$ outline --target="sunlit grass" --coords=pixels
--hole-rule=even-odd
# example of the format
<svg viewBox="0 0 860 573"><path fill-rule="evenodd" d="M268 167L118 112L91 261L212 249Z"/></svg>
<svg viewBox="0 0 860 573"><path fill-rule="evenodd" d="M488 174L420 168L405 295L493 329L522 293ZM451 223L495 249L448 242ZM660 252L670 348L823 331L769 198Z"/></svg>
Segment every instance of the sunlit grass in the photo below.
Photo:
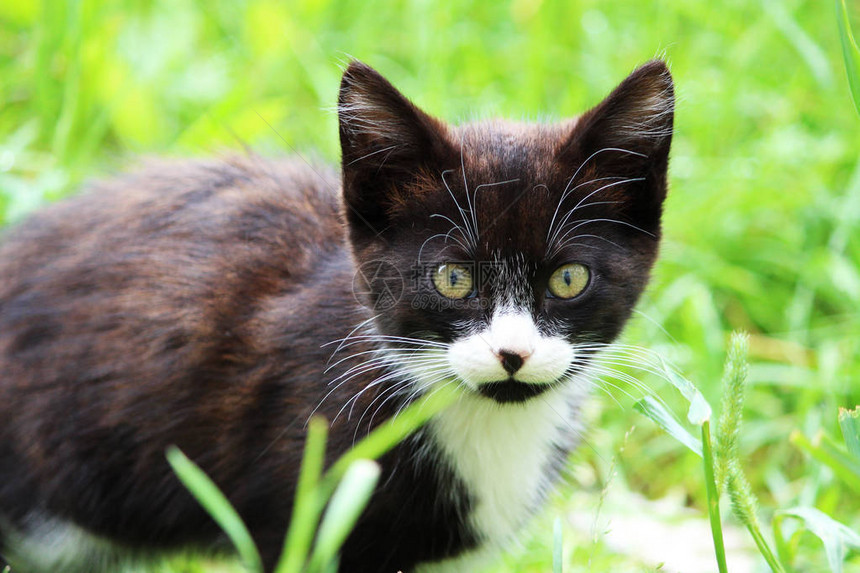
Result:
<svg viewBox="0 0 860 573"><path fill-rule="evenodd" d="M853 408L860 398L860 124L849 93L834 5L809 0L652 3L614 2L420 2L248 1L80 2L1 2L0 16L0 222L17 219L40 204L70 192L88 177L108 174L147 154L207 155L248 145L265 154L303 153L337 161L337 134L333 107L342 62L354 56L374 65L426 110L453 121L498 115L519 119L550 119L572 116L597 101L635 65L663 53L671 64L679 95L662 258L626 339L659 352L697 382L709 403L719 404L720 378L730 330L750 332L750 365L740 446L747 476L763 508L789 508L803 501L857 529L860 525L860 497L833 472L823 471L799 436L839 436L838 407ZM699 458L640 417L621 394L618 402L604 399L574 465L583 469L565 492L591 490L597 500L604 486L660 497L681 488L704 517L708 505ZM561 494L530 542L499 570L548 571L552 562L552 516L596 509L571 507ZM567 571L591 562L596 570L640 570L635 558L565 534ZM813 567L827 566L814 538L798 537L798 555ZM680 417L686 406L658 378L644 378Z"/></svg>

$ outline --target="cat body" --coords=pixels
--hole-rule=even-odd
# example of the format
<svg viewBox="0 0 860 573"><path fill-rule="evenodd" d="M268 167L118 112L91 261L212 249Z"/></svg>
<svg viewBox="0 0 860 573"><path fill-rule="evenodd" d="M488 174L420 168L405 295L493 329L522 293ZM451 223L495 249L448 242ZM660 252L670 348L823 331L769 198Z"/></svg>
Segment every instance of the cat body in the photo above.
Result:
<svg viewBox="0 0 860 573"><path fill-rule="evenodd" d="M373 70L354 61L345 72L339 99L343 173L295 159L273 161L250 157L218 162L164 162L47 208L4 234L0 245L0 551L17 571L113 571L122 560L188 547L206 550L228 547L224 536L173 475L163 452L175 444L209 474L239 511L261 550L267 571L274 569L289 521L308 420L315 412L330 420L327 462L417 397L445 384L457 386L461 399L379 460L382 472L376 492L342 550L341 571L470 571L469 559L508 544L542 504L581 429L579 409L595 374L592 364L596 353L618 335L642 290L656 255L672 124L672 83L664 64L654 61L638 69L601 104L577 120L548 126L489 121L450 127L419 111Z"/></svg>

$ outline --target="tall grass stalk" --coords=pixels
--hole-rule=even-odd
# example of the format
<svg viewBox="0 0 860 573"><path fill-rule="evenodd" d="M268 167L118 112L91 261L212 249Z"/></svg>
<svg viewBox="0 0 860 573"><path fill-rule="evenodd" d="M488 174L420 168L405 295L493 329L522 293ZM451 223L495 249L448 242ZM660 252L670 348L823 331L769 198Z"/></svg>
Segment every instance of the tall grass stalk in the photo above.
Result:
<svg viewBox="0 0 860 573"><path fill-rule="evenodd" d="M727 567L719 503L719 483L715 475L715 458L712 446L709 421L705 421L701 427L702 439L703 460L708 501L708 511L715 552L719 573L727 573Z"/></svg>
<svg viewBox="0 0 860 573"><path fill-rule="evenodd" d="M760 523L757 516L758 508L757 499L737 460L731 460L728 465L725 485L731 500L731 504L734 515L746 527L753 539L759 551L774 573L784 573L784 569L767 542L762 533Z"/></svg>
<svg viewBox="0 0 860 573"><path fill-rule="evenodd" d="M716 445L716 462L717 470L716 475L720 488L727 482L728 463L739 458L738 446L745 394L745 382L748 375L748 365L747 360L749 345L749 338L746 334L738 333L733 333L730 342L722 379L721 409L717 424Z"/></svg>
<svg viewBox="0 0 860 573"><path fill-rule="evenodd" d="M757 500L739 462L738 446L748 370L749 337L745 334L736 332L732 334L723 376L722 405L718 426L716 454L718 471L717 476L730 497L733 514L749 531L762 555L774 573L783 573L784 570L765 539L757 516L758 508Z"/></svg>

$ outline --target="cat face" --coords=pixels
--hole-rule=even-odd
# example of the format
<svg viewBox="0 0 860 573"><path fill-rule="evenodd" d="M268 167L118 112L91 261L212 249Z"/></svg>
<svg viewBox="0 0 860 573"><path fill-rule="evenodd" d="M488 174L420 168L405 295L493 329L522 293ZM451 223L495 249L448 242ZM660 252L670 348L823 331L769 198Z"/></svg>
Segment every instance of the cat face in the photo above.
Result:
<svg viewBox="0 0 860 573"><path fill-rule="evenodd" d="M381 265L391 273L363 273L367 305L375 311L374 326L389 350L389 364L421 382L409 390L419 391L435 384L453 382L470 392L501 403L522 402L564 383L588 367L589 358L618 335L644 287L657 252L673 117L673 87L663 62L651 62L635 71L599 105L575 120L549 125L488 121L450 127L418 110L372 69L354 61L345 74L340 95L340 131L343 154L343 194L354 256L363 267ZM389 296L393 273L403 282L395 297Z"/></svg>

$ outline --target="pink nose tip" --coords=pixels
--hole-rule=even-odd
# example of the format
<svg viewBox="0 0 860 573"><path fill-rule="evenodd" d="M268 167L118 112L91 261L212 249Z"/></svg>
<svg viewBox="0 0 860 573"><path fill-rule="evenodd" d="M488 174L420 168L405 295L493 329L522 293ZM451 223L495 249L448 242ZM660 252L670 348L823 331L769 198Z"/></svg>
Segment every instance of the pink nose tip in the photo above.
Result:
<svg viewBox="0 0 860 573"><path fill-rule="evenodd" d="M524 357L518 353L514 353L502 350L499 350L498 355L506 372L513 374L521 368L524 362Z"/></svg>

